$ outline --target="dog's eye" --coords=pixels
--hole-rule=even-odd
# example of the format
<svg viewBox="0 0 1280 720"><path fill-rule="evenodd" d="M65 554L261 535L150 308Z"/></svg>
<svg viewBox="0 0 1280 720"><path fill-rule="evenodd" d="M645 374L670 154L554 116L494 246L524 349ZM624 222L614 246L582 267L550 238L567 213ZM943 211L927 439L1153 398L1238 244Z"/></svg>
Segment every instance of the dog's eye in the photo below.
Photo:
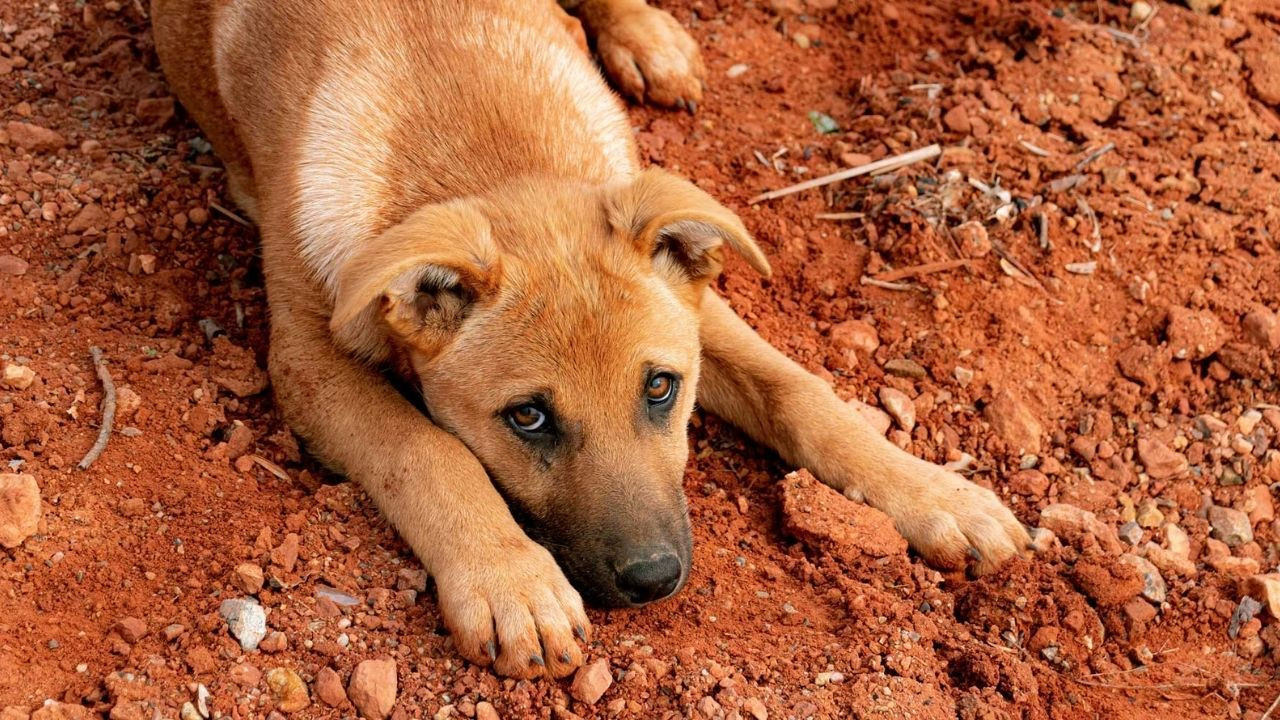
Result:
<svg viewBox="0 0 1280 720"><path fill-rule="evenodd" d="M551 426L548 412L534 404L524 404L510 409L507 414L508 420L514 428L523 433L540 433L549 431Z"/></svg>
<svg viewBox="0 0 1280 720"><path fill-rule="evenodd" d="M675 378L671 374L665 373L659 373L652 376L647 383L645 390L646 397L651 405L660 405L666 403L673 397L676 386Z"/></svg>

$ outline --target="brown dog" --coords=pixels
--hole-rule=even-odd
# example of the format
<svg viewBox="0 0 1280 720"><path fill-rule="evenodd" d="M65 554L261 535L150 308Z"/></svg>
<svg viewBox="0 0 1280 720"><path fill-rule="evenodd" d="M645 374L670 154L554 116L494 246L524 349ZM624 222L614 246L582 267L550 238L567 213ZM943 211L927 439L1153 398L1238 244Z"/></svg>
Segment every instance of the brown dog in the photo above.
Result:
<svg viewBox="0 0 1280 720"><path fill-rule="evenodd" d="M153 0L156 47L171 84L225 161L231 192L260 227L272 323L270 369L280 407L314 454L361 484L435 577L442 614L463 656L508 675L566 674L582 661L578 643L589 627L577 589L603 604L636 605L673 594L688 578L691 542L681 482L688 454L686 424L696 401L834 487L887 512L916 550L937 566L989 569L1026 546L1025 530L992 493L894 447L846 408L829 387L764 342L709 289L727 245L767 276L768 262L736 216L691 184L658 170L641 170L625 113L585 54L578 23L545 0ZM574 8L616 82L634 96L679 107L700 101L702 69L695 45L670 16L637 0L580 0ZM425 413L400 394L379 372L389 368L420 391Z"/></svg>

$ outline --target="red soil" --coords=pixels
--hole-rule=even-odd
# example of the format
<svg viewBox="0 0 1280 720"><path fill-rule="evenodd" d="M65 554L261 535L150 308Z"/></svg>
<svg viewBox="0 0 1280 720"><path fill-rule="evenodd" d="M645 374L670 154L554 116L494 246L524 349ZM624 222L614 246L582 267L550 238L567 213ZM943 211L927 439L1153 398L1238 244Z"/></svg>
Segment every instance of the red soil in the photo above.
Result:
<svg viewBox="0 0 1280 720"><path fill-rule="evenodd" d="M0 163L0 362L34 369L31 387L0 390L0 461L38 478L44 514L36 534L0 556L0 718L20 720L52 698L124 719L173 716L206 685L213 714L255 718L290 705L264 678L270 668L294 669L309 686L303 717L352 715L320 701L346 682L361 659L393 657L400 675L395 717L484 716L490 702L503 717L877 717L947 718L1260 717L1279 692L1280 622L1265 612L1231 625L1247 578L1280 562L1269 485L1280 481L1276 310L1280 308L1280 16L1271 0L1233 0L1208 16L1165 3L1145 26L1112 2L777 0L768 8L724 0L663 2L701 39L711 75L709 95L696 117L635 107L631 114L647 159L688 175L742 214L776 269L764 283L735 261L720 286L737 310L774 343L848 396L873 404L886 384L913 398L918 424L890 436L929 460L970 462L964 472L997 490L1029 526L1049 504L1064 503L1095 513L1096 521L981 581L938 574L907 553L873 513L810 483L781 498L778 482L790 469L713 417L696 416L687 484L697 545L690 586L674 600L637 611L596 611L592 659L606 658L616 680L595 705L570 698L570 682L509 682L459 661L413 559L361 493L303 455L263 388L267 321L254 233L214 209L228 204L216 160L179 108L174 118L139 2L0 3ZM265 571L270 650L243 652L216 611L222 599L245 595L232 578L246 561ZM756 193L935 142L945 147L940 160L752 206ZM101 392L87 352L102 346L117 384L142 398L90 471L74 469L97 435ZM1240 508L1254 537L1230 547L1210 537L1209 505ZM1121 550L1153 559L1168 587L1163 604L1144 599ZM968 266L904 279L903 291L861 284L862 277L966 257ZM879 349L852 352L832 326L855 318L875 326ZM354 609L316 598L323 584L357 597ZM841 130L819 135L806 114L827 113ZM1189 559L1166 561L1182 528L1189 537ZM209 317L227 337L210 343L197 322ZM818 220L818 213L859 213L854 220ZM54 705L38 717L75 715Z"/></svg>

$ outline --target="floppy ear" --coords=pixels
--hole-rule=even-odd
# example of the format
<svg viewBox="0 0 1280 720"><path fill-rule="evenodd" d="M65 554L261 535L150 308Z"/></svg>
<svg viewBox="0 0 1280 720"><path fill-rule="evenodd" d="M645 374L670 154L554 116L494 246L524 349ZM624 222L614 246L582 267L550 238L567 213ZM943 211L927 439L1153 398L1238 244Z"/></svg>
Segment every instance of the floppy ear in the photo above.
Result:
<svg viewBox="0 0 1280 720"><path fill-rule="evenodd" d="M491 238L489 222L478 210L462 201L424 207L357 250L340 268L330 328L340 347L370 358L385 353L386 333L431 356L451 338L476 302L497 292L501 275L500 255Z"/></svg>
<svg viewBox="0 0 1280 720"><path fill-rule="evenodd" d="M737 216L695 185L662 170L651 169L643 172L630 184L612 193L607 200L608 219L615 231L629 237L639 251L652 257L656 268L674 282L682 281L703 286L720 273L723 263L722 247L726 244L741 255L759 273L768 277L771 271L768 261Z"/></svg>

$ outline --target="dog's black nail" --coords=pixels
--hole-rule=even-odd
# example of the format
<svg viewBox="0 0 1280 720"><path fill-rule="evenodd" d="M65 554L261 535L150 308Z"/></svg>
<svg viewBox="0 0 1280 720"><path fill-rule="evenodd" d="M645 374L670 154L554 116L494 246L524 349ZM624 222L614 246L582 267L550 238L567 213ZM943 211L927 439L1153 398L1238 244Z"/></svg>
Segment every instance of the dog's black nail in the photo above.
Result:
<svg viewBox="0 0 1280 720"><path fill-rule="evenodd" d="M983 557L979 550L972 546L968 546L968 553L971 559L978 562L982 561Z"/></svg>
<svg viewBox="0 0 1280 720"><path fill-rule="evenodd" d="M530 656L530 661L539 666L545 667L545 662L540 654L534 654Z"/></svg>
<svg viewBox="0 0 1280 720"><path fill-rule="evenodd" d="M682 110L686 108L686 104L684 98L677 98L675 104L678 108Z"/></svg>
<svg viewBox="0 0 1280 720"><path fill-rule="evenodd" d="M570 653L567 651L563 651L560 656L560 661L566 664L570 663L571 659Z"/></svg>
<svg viewBox="0 0 1280 720"><path fill-rule="evenodd" d="M698 103L693 100L688 101L688 106L690 114L696 114L698 107Z"/></svg>
<svg viewBox="0 0 1280 720"><path fill-rule="evenodd" d="M495 642L492 640L488 641L486 648L488 655L491 661L496 661L497 655Z"/></svg>
<svg viewBox="0 0 1280 720"><path fill-rule="evenodd" d="M581 625L577 625L574 629L575 635L584 642L588 642L587 637L584 629Z"/></svg>

